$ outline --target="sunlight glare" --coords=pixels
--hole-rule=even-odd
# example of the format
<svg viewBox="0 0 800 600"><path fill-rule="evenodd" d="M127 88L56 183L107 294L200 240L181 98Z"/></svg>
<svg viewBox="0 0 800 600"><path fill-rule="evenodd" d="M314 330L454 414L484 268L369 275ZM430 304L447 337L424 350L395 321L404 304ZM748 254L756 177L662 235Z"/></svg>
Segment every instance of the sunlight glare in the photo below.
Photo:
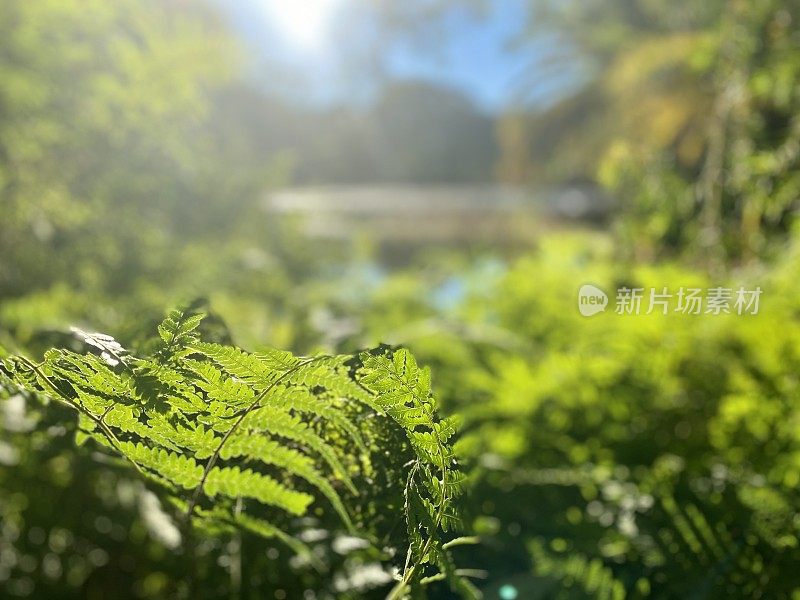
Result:
<svg viewBox="0 0 800 600"><path fill-rule="evenodd" d="M266 0L266 9L269 17L276 27L292 44L306 48L311 48L320 45L326 36L328 26L338 0Z"/></svg>

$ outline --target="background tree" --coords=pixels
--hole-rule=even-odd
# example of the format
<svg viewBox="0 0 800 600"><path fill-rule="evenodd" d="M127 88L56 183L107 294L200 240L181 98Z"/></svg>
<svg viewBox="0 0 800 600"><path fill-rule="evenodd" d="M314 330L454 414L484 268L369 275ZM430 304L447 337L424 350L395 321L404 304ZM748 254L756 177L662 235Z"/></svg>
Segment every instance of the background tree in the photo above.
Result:
<svg viewBox="0 0 800 600"><path fill-rule="evenodd" d="M630 255L641 258L685 249L719 265L724 257L746 260L756 255L770 255L769 233L787 233L796 204L798 185L791 174L797 162L797 90L795 84L798 66L796 7L793 2L707 2L627 2L531 3L531 23L551 34L554 27L573 50L566 59L580 63L587 75L584 89L533 117L534 162L545 161L555 173L592 174L619 198L622 215L620 230Z"/></svg>

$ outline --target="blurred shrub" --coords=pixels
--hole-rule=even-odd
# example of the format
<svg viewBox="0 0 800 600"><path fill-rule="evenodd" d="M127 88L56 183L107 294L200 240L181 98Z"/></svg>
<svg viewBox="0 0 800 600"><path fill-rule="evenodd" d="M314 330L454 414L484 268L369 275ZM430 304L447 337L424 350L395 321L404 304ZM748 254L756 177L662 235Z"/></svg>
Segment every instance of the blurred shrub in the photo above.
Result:
<svg viewBox="0 0 800 600"><path fill-rule="evenodd" d="M543 240L538 251L513 263L504 274L487 279L482 268L464 275L465 293L455 307L443 312L434 304L405 301L401 289L411 290L401 277L390 281L394 314L408 311L387 330L379 291L368 338L401 340L434 365L435 383L447 410L462 414L466 426L458 448L474 460L472 497L473 526L487 535L478 553L491 574L489 590L496 594L502 585L513 585L524 598L548 597L788 597L800 583L791 566L800 558L797 485L800 475L800 439L797 402L800 337L798 245L787 248L785 259L770 270L735 271L724 282L676 265L627 267L612 260L613 248L599 240L564 235ZM613 291L624 285L653 288L762 286L761 306L758 315L614 315ZM613 294L608 312L587 319L576 311L577 287L590 281Z"/></svg>
<svg viewBox="0 0 800 600"><path fill-rule="evenodd" d="M228 317L241 342L273 340L282 345L308 338L296 301L286 292L311 273L319 273L337 253L321 251L294 235L292 225L269 222L259 210L263 192L282 178L283 162L256 159L244 130L221 131L215 126L225 108L213 100L236 84L241 68L238 50L217 15L201 3L49 0L35 3L17 0L0 5L0 243L0 345L41 349L53 344L51 333L80 321L130 339L151 330L167 306L199 296L211 296Z"/></svg>
<svg viewBox="0 0 800 600"><path fill-rule="evenodd" d="M553 58L580 72L578 90L534 115L529 125L531 161L537 178L561 181L572 178L592 178L612 192L618 201L620 254L642 260L681 253L719 267L727 260L745 261L778 253L798 208L800 144L799 96L796 82L800 68L796 0L735 1L613 0L560 2L531 2L531 28L548 36L563 35L561 47L553 51Z"/></svg>

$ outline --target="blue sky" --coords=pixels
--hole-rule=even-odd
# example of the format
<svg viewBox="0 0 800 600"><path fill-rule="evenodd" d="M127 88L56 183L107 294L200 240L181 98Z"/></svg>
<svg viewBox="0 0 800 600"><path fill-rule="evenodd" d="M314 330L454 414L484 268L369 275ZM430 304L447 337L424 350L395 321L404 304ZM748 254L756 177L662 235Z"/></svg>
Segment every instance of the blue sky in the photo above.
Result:
<svg viewBox="0 0 800 600"><path fill-rule="evenodd" d="M447 84L468 92L479 105L488 108L498 108L511 101L521 85L522 76L531 58L525 53L511 51L511 40L518 37L525 25L526 15L521 0L506 0L495 4L485 16L466 10L456 10L447 15L441 24L444 42L438 53L427 52L411 43L399 44L390 55L388 63L392 76L413 78L418 77Z"/></svg>
<svg viewBox="0 0 800 600"><path fill-rule="evenodd" d="M526 0L497 0L487 3L482 13L463 7L449 10L441 19L427 27L418 36L395 36L383 38L363 6L355 0L239 0L235 2L217 1L250 51L252 75L267 88L310 103L327 104L367 100L384 79L423 79L458 89L469 95L478 106L489 112L496 112L522 102L547 103L573 83L576 78L564 70L548 77L537 76L531 66L552 48L553 40L542 40L519 47L513 44L527 24Z"/></svg>

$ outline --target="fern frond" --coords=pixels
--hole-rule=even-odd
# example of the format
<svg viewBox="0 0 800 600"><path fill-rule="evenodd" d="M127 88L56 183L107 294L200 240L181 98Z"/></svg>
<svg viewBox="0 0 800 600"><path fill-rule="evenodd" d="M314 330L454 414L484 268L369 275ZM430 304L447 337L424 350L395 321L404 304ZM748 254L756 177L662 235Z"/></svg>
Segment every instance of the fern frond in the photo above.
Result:
<svg viewBox="0 0 800 600"><path fill-rule="evenodd" d="M455 501L462 487L450 442L456 430L455 422L437 418L429 370L419 367L411 354L404 350L369 353L353 356L319 356L302 359L282 350L265 349L256 354L232 346L202 341L198 332L203 315L174 309L158 327L158 337L149 356L137 356L108 335L80 333L81 338L100 355L51 349L39 365L21 357L3 358L2 371L10 383L39 396L56 400L78 412L77 444L93 442L103 451L123 459L148 481L161 486L170 504L184 512L186 526L195 526L211 533L229 531L234 527L281 540L296 552L315 559L290 531L297 526L295 518L331 509L334 520L352 532L356 527L350 508L359 492L357 482L371 481L374 455L387 465L387 471L409 477L405 490L408 551L399 594L428 577L443 577L454 589L470 598L470 584L459 575L444 544L444 535L458 523ZM375 445L389 431L409 443L397 454Z"/></svg>
<svg viewBox="0 0 800 600"><path fill-rule="evenodd" d="M342 411L336 403L331 403L329 399L313 393L307 388L295 386L289 387L275 387L273 392L267 395L262 402L262 406L268 406L310 415L316 415L331 423L349 436L352 441L356 444L360 452L366 453L367 449L363 437L356 426ZM348 398L337 394L336 400Z"/></svg>
<svg viewBox="0 0 800 600"><path fill-rule="evenodd" d="M315 468L313 460L308 456L296 450L284 446L275 440L262 436L246 434L237 436L231 439L220 452L221 458L226 459L237 457L243 457L251 461L257 461L279 467L292 474L302 478L319 490L328 500L348 527L352 526L350 517L341 499L329 481Z"/></svg>
<svg viewBox="0 0 800 600"><path fill-rule="evenodd" d="M589 559L579 554L555 555L547 551L542 541L537 539L531 542L529 547L534 563L534 571L537 575L563 579L568 578L576 583L587 597L608 600L623 600L626 596L626 590L624 584L614 576L613 572L597 558Z"/></svg>
<svg viewBox="0 0 800 600"><path fill-rule="evenodd" d="M317 453L325 460L332 470L335 476L339 478L356 494L355 486L347 475L346 470L333 448L308 425L299 417L268 405L257 409L248 414L243 423L243 428L259 432L267 432L300 443Z"/></svg>
<svg viewBox="0 0 800 600"><path fill-rule="evenodd" d="M229 375L258 389L268 386L281 374L285 373L284 369L278 372L270 368L267 363L252 354L247 353L237 348L213 343L197 342L192 344L192 350L199 352L212 360L225 370Z"/></svg>
<svg viewBox="0 0 800 600"><path fill-rule="evenodd" d="M211 363L196 361L186 361L187 366L198 376L194 383L205 392L208 398L228 405L236 409L241 409L251 404L255 398L255 392L243 382L228 377Z"/></svg>
<svg viewBox="0 0 800 600"><path fill-rule="evenodd" d="M304 514L308 506L314 499L311 495L293 490L266 475L255 472L250 469L243 470L238 467L214 467L209 471L205 481L205 493L213 499L217 494L222 494L231 498L244 497L254 498L262 503L281 508L294 515L300 515Z"/></svg>
<svg viewBox="0 0 800 600"><path fill-rule="evenodd" d="M419 578L427 565L434 565L449 583L452 590L468 597L477 590L452 568L447 551L443 549L442 533L457 527L460 521L454 501L461 491L461 479L457 474L453 452L448 443L454 432L455 423L451 421L440 422L435 412L436 404L432 394L430 370L418 366L413 356L407 350L401 349L391 354L362 354L363 363L359 380L360 384L373 393L378 404L403 430L416 456L416 464L410 473L405 492L408 530L410 541L409 553L402 578L389 595L390 600L399 599L406 595L413 582Z"/></svg>
<svg viewBox="0 0 800 600"><path fill-rule="evenodd" d="M136 443L129 441L119 443L119 451L132 462L148 469L164 479L184 489L193 489L198 485L202 476L202 467L196 463L193 458L170 452L162 448L156 448L150 447L140 442Z"/></svg>
<svg viewBox="0 0 800 600"><path fill-rule="evenodd" d="M161 343L159 345L153 356L154 361L161 365L179 361L190 354L188 346L199 337L196 330L205 315L201 313L194 313L188 310L176 309L171 311L157 328Z"/></svg>

